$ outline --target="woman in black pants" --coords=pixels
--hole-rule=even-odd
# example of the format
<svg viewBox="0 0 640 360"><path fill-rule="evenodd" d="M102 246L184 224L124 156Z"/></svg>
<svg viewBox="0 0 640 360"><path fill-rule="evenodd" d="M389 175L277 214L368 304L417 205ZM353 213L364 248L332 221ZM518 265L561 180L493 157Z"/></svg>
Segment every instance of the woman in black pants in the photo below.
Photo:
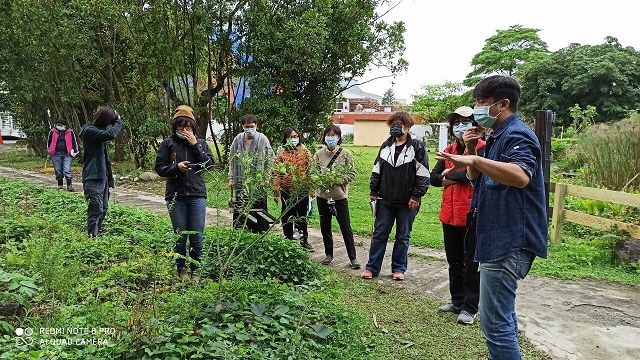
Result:
<svg viewBox="0 0 640 360"><path fill-rule="evenodd" d="M353 165L353 157L350 151L340 147L341 141L341 129L335 125L330 125L324 130L323 139L325 146L314 154L314 165L321 176L324 174L333 172L336 180L329 188L320 189L316 192L319 216L326 256L322 263L328 266L333 260L333 240L331 227L332 221L332 216L336 216L345 244L352 269L359 269L360 265L357 259L352 229L351 230L348 202L347 198L348 192L348 184L355 179L355 171Z"/></svg>
<svg viewBox="0 0 640 360"><path fill-rule="evenodd" d="M298 229L302 234L301 246L306 250L311 252L315 251L308 241L307 218L309 199L308 173L311 155L304 145L301 144L299 132L289 126L284 132L282 140L283 150L278 154L274 163L275 170L274 183L274 200L277 204L282 199L282 214L281 218L285 237L293 241L294 227Z"/></svg>
<svg viewBox="0 0 640 360"><path fill-rule="evenodd" d="M449 275L451 303L441 307L440 311L458 314L458 323L465 324L472 324L478 311L479 293L479 281L478 264L474 262L475 246L475 229L472 222L467 220L468 214L471 221L473 212L470 212L470 203L473 193L473 188L466 176L466 168L457 168L449 161L439 160L431 174L430 183L434 186L444 186L440 216L443 227L444 241L447 260L449 267ZM465 154L466 150L463 136L466 131L473 126L472 121L473 109L463 106L448 115L449 127L449 133L456 139L447 146L444 152L458 155ZM479 139L476 152L481 156L485 142Z"/></svg>

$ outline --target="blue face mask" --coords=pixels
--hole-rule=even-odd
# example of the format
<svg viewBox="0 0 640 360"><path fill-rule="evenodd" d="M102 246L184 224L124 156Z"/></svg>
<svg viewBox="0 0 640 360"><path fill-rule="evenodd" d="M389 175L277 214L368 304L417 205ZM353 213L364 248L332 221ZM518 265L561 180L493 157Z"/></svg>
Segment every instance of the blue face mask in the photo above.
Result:
<svg viewBox="0 0 640 360"><path fill-rule="evenodd" d="M472 127L472 123L470 122L466 122L462 123L458 123L454 125L452 131L455 137L461 140L462 140L463 135L466 131Z"/></svg>
<svg viewBox="0 0 640 360"><path fill-rule="evenodd" d="M287 142L288 142L288 144L295 147L296 146L299 144L299 138L289 138Z"/></svg>
<svg viewBox="0 0 640 360"><path fill-rule="evenodd" d="M254 138L256 134L257 131L255 127L254 129L253 127L251 128L244 128L244 132L246 137L249 138Z"/></svg>
<svg viewBox="0 0 640 360"><path fill-rule="evenodd" d="M389 132L391 136L397 138L403 135L403 126L401 125L391 125L390 128L390 132Z"/></svg>
<svg viewBox="0 0 640 360"><path fill-rule="evenodd" d="M480 106L476 105L473 110L474 119L481 127L485 128L491 128L495 123L498 117L502 111L495 116L490 116L490 108L498 103L499 101L491 105L484 106Z"/></svg>
<svg viewBox="0 0 640 360"><path fill-rule="evenodd" d="M325 136L325 141L326 145L330 148L335 148L337 145L339 140L338 136Z"/></svg>

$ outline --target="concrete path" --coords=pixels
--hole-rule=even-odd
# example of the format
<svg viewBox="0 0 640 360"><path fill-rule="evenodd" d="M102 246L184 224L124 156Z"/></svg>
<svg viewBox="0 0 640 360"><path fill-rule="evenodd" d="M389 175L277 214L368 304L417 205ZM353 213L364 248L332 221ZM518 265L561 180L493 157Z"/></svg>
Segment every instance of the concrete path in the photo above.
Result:
<svg viewBox="0 0 640 360"><path fill-rule="evenodd" d="M521 282L518 292L517 309L520 329L531 342L554 359L640 359L640 288L636 287L589 280L569 281L534 276L530 276ZM410 256L406 281L399 283L391 281L389 265L392 247L390 243L384 260L385 272L376 281L394 286L400 286L413 292L438 299L444 303L449 300L447 266L443 251L416 247L410 248L410 255L420 254L430 257ZM112 201L141 208L166 217L167 212L163 197L125 188L117 188L112 191ZM55 181L52 175L0 167L0 176L16 180L24 180L47 187L55 187ZM361 272L351 270L344 246L340 241L341 236L336 234L334 261L331 267L355 277ZM228 211L207 208L207 225L229 224L231 215ZM317 251L310 255L318 262L324 257L322 239L319 229L310 229L310 241ZM362 236L356 236L357 251L362 262L366 261L370 239Z"/></svg>

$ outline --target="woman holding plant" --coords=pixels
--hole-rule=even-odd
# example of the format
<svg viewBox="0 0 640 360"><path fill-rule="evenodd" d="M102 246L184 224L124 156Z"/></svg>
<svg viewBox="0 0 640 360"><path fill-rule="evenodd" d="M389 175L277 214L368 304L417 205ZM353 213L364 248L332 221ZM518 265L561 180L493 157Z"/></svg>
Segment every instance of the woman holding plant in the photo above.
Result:
<svg viewBox="0 0 640 360"><path fill-rule="evenodd" d="M316 192L319 216L326 256L321 264L329 265L333 260L332 216L336 216L343 238L352 269L359 269L360 265L357 259L352 228L351 229L348 202L348 186L355 178L352 153L348 150L341 147L341 129L335 125L330 125L324 130L323 139L325 146L314 154L314 164L317 174L313 175L312 179L316 188Z"/></svg>
<svg viewBox="0 0 640 360"><path fill-rule="evenodd" d="M287 127L284 132L282 140L283 150L277 155L274 165L275 169L274 184L274 200L277 204L281 198L282 214L281 218L284 234L287 239L293 240L294 226L302 233L301 245L306 251L314 252L313 248L308 242L307 220L306 216L308 211L309 195L308 175L311 153L300 143L299 132L293 128Z"/></svg>

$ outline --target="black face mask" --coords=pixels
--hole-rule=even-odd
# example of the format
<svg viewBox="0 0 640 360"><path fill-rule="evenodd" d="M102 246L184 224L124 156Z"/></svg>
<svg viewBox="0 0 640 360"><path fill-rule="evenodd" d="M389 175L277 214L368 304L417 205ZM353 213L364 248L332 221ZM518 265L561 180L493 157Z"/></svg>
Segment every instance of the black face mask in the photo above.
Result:
<svg viewBox="0 0 640 360"><path fill-rule="evenodd" d="M390 128L390 132L389 130L390 135L396 138L397 138L403 135L403 126L401 125L391 125Z"/></svg>

